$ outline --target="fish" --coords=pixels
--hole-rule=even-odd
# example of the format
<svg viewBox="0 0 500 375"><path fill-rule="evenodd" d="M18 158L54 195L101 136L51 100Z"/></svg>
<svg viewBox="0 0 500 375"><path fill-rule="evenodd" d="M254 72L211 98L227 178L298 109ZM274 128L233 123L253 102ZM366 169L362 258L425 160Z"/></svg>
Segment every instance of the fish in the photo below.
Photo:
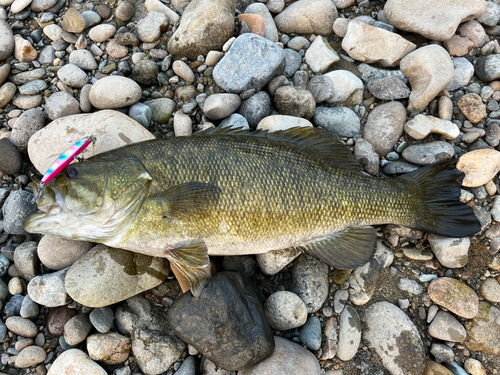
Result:
<svg viewBox="0 0 500 375"><path fill-rule="evenodd" d="M156 139L132 144L68 165L65 170L34 193L39 194L38 211L23 222L26 232L53 235L70 239L95 242L152 256L166 258L188 280L192 294L199 297L210 275L210 255L232 255L255 254L291 248L300 250L335 268L352 269L367 263L374 255L377 235L373 225L398 224L451 237L465 237L479 232L481 227L471 208L460 202L462 172L458 171L453 160L424 167L414 172L394 178L380 178L365 174L339 137L320 128L303 127L274 132L214 128L188 137Z"/></svg>

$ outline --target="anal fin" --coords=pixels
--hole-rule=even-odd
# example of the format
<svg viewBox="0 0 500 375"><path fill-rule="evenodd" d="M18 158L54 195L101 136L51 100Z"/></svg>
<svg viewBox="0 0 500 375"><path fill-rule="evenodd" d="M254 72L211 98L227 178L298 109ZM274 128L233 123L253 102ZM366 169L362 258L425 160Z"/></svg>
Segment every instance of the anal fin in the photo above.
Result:
<svg viewBox="0 0 500 375"><path fill-rule="evenodd" d="M167 250L166 257L184 277L188 280L192 294L197 298L201 293L211 275L211 264L208 255L208 250L204 242L198 242L196 243L171 250Z"/></svg>
<svg viewBox="0 0 500 375"><path fill-rule="evenodd" d="M304 245L296 246L296 248L310 255L335 268L342 269L353 269L369 262L375 253L375 249L377 236L374 228L368 226L351 228L323 237L318 238Z"/></svg>

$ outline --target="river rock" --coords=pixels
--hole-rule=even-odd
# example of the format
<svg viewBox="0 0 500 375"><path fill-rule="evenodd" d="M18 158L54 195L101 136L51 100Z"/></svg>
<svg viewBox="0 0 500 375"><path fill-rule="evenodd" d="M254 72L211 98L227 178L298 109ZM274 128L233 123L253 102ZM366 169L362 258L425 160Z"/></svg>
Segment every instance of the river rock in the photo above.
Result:
<svg viewBox="0 0 500 375"><path fill-rule="evenodd" d="M99 67L94 57L90 51L85 49L79 49L81 50L76 50L71 53L69 57L69 63L75 65L81 69L89 71L95 70Z"/></svg>
<svg viewBox="0 0 500 375"><path fill-rule="evenodd" d="M370 93L377 98L383 100L390 100L401 99L409 97L411 91L405 83L400 77L394 76L390 76L392 77L387 77L369 81L367 85L367 88Z"/></svg>
<svg viewBox="0 0 500 375"><path fill-rule="evenodd" d="M426 107L450 82L453 76L454 70L454 66L449 54L444 48L437 45L428 45L418 49L404 57L401 61L400 66L401 69L410 82L412 89L410 96L410 102L415 109L421 109Z"/></svg>
<svg viewBox="0 0 500 375"><path fill-rule="evenodd" d="M118 76L108 76L110 77L105 77L96 82L92 87L89 94L90 101L94 107L101 109L112 109L125 107L137 103L141 97L142 91L139 85L130 78Z"/></svg>
<svg viewBox="0 0 500 375"><path fill-rule="evenodd" d="M316 316L310 316L300 330L299 335L299 340L304 344L310 349L316 351L321 347L321 324L320 319Z"/></svg>
<svg viewBox="0 0 500 375"><path fill-rule="evenodd" d="M186 57L190 60L194 60L200 55L205 55L211 50L221 50L224 43L232 36L234 24L235 4L235 0L193 0L188 4L183 13L180 24L168 42L168 51L175 56Z"/></svg>
<svg viewBox="0 0 500 375"><path fill-rule="evenodd" d="M456 138L460 135L460 131L458 127L455 123L432 116L420 114L404 124L404 129L406 133L416 140L422 140L432 133L441 135L448 140L452 140Z"/></svg>
<svg viewBox="0 0 500 375"><path fill-rule="evenodd" d="M100 366L91 359L89 357L86 353L78 349L69 349L60 354L52 364L47 374L48 375L74 375L78 374L95 375L107 375L107 372Z"/></svg>
<svg viewBox="0 0 500 375"><path fill-rule="evenodd" d="M14 252L14 263L18 271L23 278L27 281L31 280L38 274L39 270L40 263L37 257L36 252L36 242L32 241L24 242L17 247Z"/></svg>
<svg viewBox="0 0 500 375"><path fill-rule="evenodd" d="M292 116L280 115L273 115L266 117L259 122L256 128L258 130L266 130L270 132L274 132L280 130L285 130L296 127L313 127L312 123L305 119Z"/></svg>
<svg viewBox="0 0 500 375"><path fill-rule="evenodd" d="M114 149L132 143L155 138L144 127L126 115L114 110L104 110L93 113L73 115L55 120L32 136L28 145L28 152L30 159L39 172L44 174L56 159L72 144L90 134L96 134L98 140L95 145L95 153L97 154ZM84 152L85 159L93 155L92 147L88 147Z"/></svg>
<svg viewBox="0 0 500 375"><path fill-rule="evenodd" d="M89 335L86 340L86 344L89 355L93 360L100 361L108 365L116 365L125 362L129 357L131 346L130 338L121 335L116 332L103 334L102 333Z"/></svg>
<svg viewBox="0 0 500 375"><path fill-rule="evenodd" d="M340 58L338 54L322 36L317 36L307 50L305 54L305 61L309 66L313 72L318 73L324 73L329 70L332 66L334 64L340 60Z"/></svg>
<svg viewBox="0 0 500 375"><path fill-rule="evenodd" d="M13 127L12 132L10 139L12 143L16 146L19 151L24 154L27 150L29 142L29 140L33 134L43 127L45 123L45 119L44 114L41 108L35 108L24 111L17 120Z"/></svg>
<svg viewBox="0 0 500 375"><path fill-rule="evenodd" d="M401 103L397 101L392 101L394 102L384 103L379 105L372 110L369 115L363 131L363 138L369 141L374 146L375 150L380 156L384 156L391 151L401 135L403 134L403 128L406 117L406 110Z"/></svg>
<svg viewBox="0 0 500 375"><path fill-rule="evenodd" d="M455 279L447 277L441 277L431 282L428 289L429 296L435 303L464 318L471 319L475 317L478 313L478 297L472 289L465 284Z"/></svg>
<svg viewBox="0 0 500 375"><path fill-rule="evenodd" d="M384 366L392 375L409 374L419 374L424 367L426 358L422 341L416 327L404 312L389 302L381 301L371 305L365 310L364 319L367 326L367 331L363 333L364 338L380 357Z"/></svg>
<svg viewBox="0 0 500 375"><path fill-rule="evenodd" d="M62 238L50 235L44 235L38 244L37 253L40 260L47 268L54 270L60 270L70 266L78 259L87 252L94 246L92 243L84 241L76 241Z"/></svg>
<svg viewBox="0 0 500 375"><path fill-rule="evenodd" d="M489 149L481 149L468 152L460 157L457 163L457 168L465 173L465 177L462 184L467 187L477 187L485 184L493 179L500 169L500 152Z"/></svg>
<svg viewBox="0 0 500 375"><path fill-rule="evenodd" d="M93 307L101 307L110 305L126 299L137 294L155 287L163 282L168 275L169 269L167 261L162 258L156 258L120 249L111 248L104 245L97 245L74 263L69 269L65 279L66 290L73 299L86 306Z"/></svg>
<svg viewBox="0 0 500 375"><path fill-rule="evenodd" d="M37 365L42 362L46 359L46 353L44 349L40 347L35 345L31 345L21 350L16 357L15 362L16 367L22 368L26 368Z"/></svg>
<svg viewBox="0 0 500 375"><path fill-rule="evenodd" d="M198 298L194 299L190 293L185 293L172 304L168 311L169 323L177 335L184 341L193 346L206 357L220 367L230 372L254 365L262 361L273 353L274 343L271 330L264 317L263 307L256 287L236 272L221 272L210 278L207 285ZM249 325L252 329L248 330Z"/></svg>
<svg viewBox="0 0 500 375"><path fill-rule="evenodd" d="M275 91L274 98L274 102L280 114L304 118L310 120L313 116L316 105L315 100L311 93L307 90L301 87L291 86L282 86Z"/></svg>
<svg viewBox="0 0 500 375"><path fill-rule="evenodd" d="M482 297L489 302L496 303L500 302L500 283L496 278L488 277L481 283L479 291Z"/></svg>
<svg viewBox="0 0 500 375"><path fill-rule="evenodd" d="M251 14L260 16L264 22L264 37L269 40L273 42L278 42L278 30L276 26L275 22L266 4L260 3L253 3L248 5L245 10L245 14Z"/></svg>
<svg viewBox="0 0 500 375"><path fill-rule="evenodd" d="M65 91L61 91L52 94L51 96L46 99L45 106L45 110L49 118L52 120L80 113L80 103L72 95Z"/></svg>
<svg viewBox="0 0 500 375"><path fill-rule="evenodd" d="M479 304L479 312L477 316L464 324L467 331L467 339L465 340L465 344L470 351L479 351L483 353L499 356L500 354L500 310L496 307L486 302L482 301Z"/></svg>
<svg viewBox="0 0 500 375"><path fill-rule="evenodd" d="M443 266L449 268L460 268L464 266L468 263L468 251L471 243L469 237L459 238L452 238L429 233L428 239L432 250L436 257Z"/></svg>
<svg viewBox="0 0 500 375"><path fill-rule="evenodd" d="M16 34L14 37L15 45L14 50L14 54L15 58L21 62L30 62L37 59L38 54L36 50L29 41L23 38Z"/></svg>
<svg viewBox="0 0 500 375"><path fill-rule="evenodd" d="M344 70L336 70L328 73L323 76L326 77L330 80L333 86L333 95L326 100L329 103L335 104L340 103L350 106L354 106L360 104L363 98L363 94L364 86L362 81L351 72Z"/></svg>
<svg viewBox="0 0 500 375"><path fill-rule="evenodd" d="M67 85L71 87L80 88L88 83L88 78L86 73L79 67L74 64L65 64L62 68L58 70L57 75L60 80Z"/></svg>
<svg viewBox="0 0 500 375"><path fill-rule="evenodd" d="M235 111L241 105L241 100L239 96L235 94L223 93L219 94L210 95L205 101L203 109L204 114L211 120L219 120L224 118L228 116Z"/></svg>
<svg viewBox="0 0 500 375"><path fill-rule="evenodd" d="M379 173L379 156L376 152L374 147L371 143L367 141L362 138L358 138L356 141L354 153L354 157L363 168L367 172L375 176Z"/></svg>
<svg viewBox="0 0 500 375"><path fill-rule="evenodd" d="M276 25L281 32L287 34L295 33L298 34L312 34L328 36L333 34L333 24L338 15L335 5L329 0L300 0L293 3L275 17Z"/></svg>
<svg viewBox="0 0 500 375"><path fill-rule="evenodd" d="M2 208L3 220L3 230L7 233L16 235L25 235L28 233L24 230L23 225L24 221L31 215L38 211L36 204L32 201L34 195L24 190L15 190L10 193L4 203Z"/></svg>
<svg viewBox="0 0 500 375"><path fill-rule="evenodd" d="M176 104L173 100L166 98L159 98L144 102L144 104L150 107L152 112L152 118L153 122L160 124L164 124L168 122L172 114L176 108Z"/></svg>
<svg viewBox="0 0 500 375"><path fill-rule="evenodd" d="M460 322L449 313L441 310L436 314L429 327L429 334L433 337L442 340L452 342L463 342L466 337L466 331Z"/></svg>
<svg viewBox="0 0 500 375"><path fill-rule="evenodd" d="M21 155L17 149L8 138L2 138L0 141L0 173L7 175L17 175L21 171L23 164Z"/></svg>
<svg viewBox="0 0 500 375"><path fill-rule="evenodd" d="M31 321L27 319L17 316L8 317L5 321L5 324L8 330L15 334L25 337L35 337L38 332L37 326Z"/></svg>
<svg viewBox="0 0 500 375"><path fill-rule="evenodd" d="M349 55L353 59L367 63L379 63L385 67L392 67L397 65L402 58L416 48L415 44L408 41L399 35L383 29L369 25L359 20L354 20L349 23L346 35L342 41L342 47Z"/></svg>
<svg viewBox="0 0 500 375"><path fill-rule="evenodd" d="M0 20L0 61L6 60L7 58L11 56L14 50L15 43L14 40L14 36L11 28L9 24L4 20Z"/></svg>
<svg viewBox="0 0 500 375"><path fill-rule="evenodd" d="M336 134L342 137L353 137L359 133L361 126L359 118L354 111L346 107L317 107L314 114L313 121L316 125Z"/></svg>
<svg viewBox="0 0 500 375"><path fill-rule="evenodd" d="M402 156L408 161L415 164L420 165L425 165L432 164L452 158L455 152L453 146L446 142L440 141L436 141L434 142L417 145L411 145L404 149Z"/></svg>
<svg viewBox="0 0 500 375"><path fill-rule="evenodd" d="M266 253L256 255L256 259L260 269L265 275L275 275L290 263L297 257L302 253L298 250L294 249L286 249L280 250L270 251Z"/></svg>
<svg viewBox="0 0 500 375"><path fill-rule="evenodd" d="M304 374L313 375L317 375L321 374L321 368L318 361L311 352L290 340L281 337L275 336L274 339L276 345L274 350L270 356L261 362L239 371L237 375L268 375L280 373L285 373L289 375L300 375Z"/></svg>
<svg viewBox="0 0 500 375"><path fill-rule="evenodd" d="M160 37L162 33L168 29L169 20L166 14L154 11L150 11L145 15L147 16L138 21L136 28L137 35L142 42L149 43L153 43L157 41Z"/></svg>
<svg viewBox="0 0 500 375"><path fill-rule="evenodd" d="M91 30L90 28L88 35L92 41L96 42L96 43L100 42L104 42L108 40L113 37L116 32L116 27L110 24L102 24L100 25L94 26Z"/></svg>
<svg viewBox="0 0 500 375"><path fill-rule="evenodd" d="M47 307L56 307L65 305L71 302L71 299L66 292L64 282L64 278L68 269L64 269L53 273L49 273L39 276L37 276L30 281L27 288L29 296L34 302Z"/></svg>
<svg viewBox="0 0 500 375"><path fill-rule="evenodd" d="M458 106L460 110L467 118L470 122L474 124L480 122L486 115L486 106L484 105L480 96L476 94L472 93L468 93L461 98L458 102Z"/></svg>
<svg viewBox="0 0 500 375"><path fill-rule="evenodd" d="M17 87L11 82L7 82L1 86L0 89L0 108L2 108L6 106L11 100L14 96L17 90Z"/></svg>
<svg viewBox="0 0 500 375"><path fill-rule="evenodd" d="M475 75L481 80L487 82L499 79L500 77L500 54L494 54L486 56L480 57L477 61L475 65Z"/></svg>
<svg viewBox="0 0 500 375"><path fill-rule="evenodd" d="M359 306L367 303L372 297L379 280L383 266L376 258L372 258L372 260L366 264L355 269L353 271L348 280L350 288L349 289L349 300L354 304Z"/></svg>
<svg viewBox="0 0 500 375"><path fill-rule="evenodd" d="M357 312L352 306L346 306L340 315L339 330L339 337L337 353L337 357L343 361L349 361L356 355L361 339L361 322Z"/></svg>
<svg viewBox="0 0 500 375"><path fill-rule="evenodd" d="M292 271L292 276L291 291L299 296L304 302L307 308L307 313L315 313L320 309L327 297L329 289L328 274L328 266L320 261L312 257L305 255L303 255L295 261Z"/></svg>
<svg viewBox="0 0 500 375"><path fill-rule="evenodd" d="M477 18L486 12L486 2L481 0L476 0L465 2L458 0L447 0L437 4L431 0L425 0L409 4L403 0L388 0L384 7L384 15L390 23L397 28L403 30L417 33L431 40L445 41L452 37L460 23Z"/></svg>
<svg viewBox="0 0 500 375"><path fill-rule="evenodd" d="M283 49L265 38L259 36L255 34L246 33L240 36L234 41L228 52L219 62L214 69L213 74L215 82L227 92L234 93L240 93L247 90L254 89L257 91L266 85L271 79L282 74L285 68L285 55Z"/></svg>
<svg viewBox="0 0 500 375"><path fill-rule="evenodd" d="M466 59L462 57L453 59L454 70L452 79L446 88L449 91L455 90L463 86L467 86L471 79L474 74L474 66Z"/></svg>
<svg viewBox="0 0 500 375"><path fill-rule="evenodd" d="M31 10L36 13L44 11L49 9L56 5L58 1L56 0L33 0L30 5Z"/></svg>
<svg viewBox="0 0 500 375"><path fill-rule="evenodd" d="M71 33L80 33L86 28L86 24L85 20L81 14L77 10L73 8L69 8L63 17L61 24L61 26L66 32Z"/></svg>
<svg viewBox="0 0 500 375"><path fill-rule="evenodd" d="M271 327L277 330L284 331L302 326L306 323L307 317L307 309L301 298L292 292L284 291L280 291L270 295L266 301L264 307L267 319Z"/></svg>

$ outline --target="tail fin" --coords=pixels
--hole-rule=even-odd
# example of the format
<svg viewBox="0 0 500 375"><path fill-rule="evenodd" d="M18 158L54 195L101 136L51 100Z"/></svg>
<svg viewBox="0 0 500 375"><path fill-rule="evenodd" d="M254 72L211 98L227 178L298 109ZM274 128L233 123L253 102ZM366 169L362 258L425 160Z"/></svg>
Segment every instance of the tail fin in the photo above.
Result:
<svg viewBox="0 0 500 375"><path fill-rule="evenodd" d="M420 196L421 204L416 219L415 227L424 231L451 237L463 237L477 233L481 230L481 226L474 214L471 207L460 202L459 198L461 194L461 184L464 174L455 168L455 160L430 165L408 174L400 177L414 183L416 186L415 192Z"/></svg>

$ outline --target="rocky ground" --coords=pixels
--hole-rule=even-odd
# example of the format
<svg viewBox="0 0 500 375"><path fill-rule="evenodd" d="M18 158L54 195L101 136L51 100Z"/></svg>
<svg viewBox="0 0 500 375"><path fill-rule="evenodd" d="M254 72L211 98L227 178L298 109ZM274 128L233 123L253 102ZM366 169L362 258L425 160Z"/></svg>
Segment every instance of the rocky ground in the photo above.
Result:
<svg viewBox="0 0 500 375"><path fill-rule="evenodd" d="M180 374L396 374L496 374L500 367L500 187L497 175L500 168L500 0L422 0L414 3L402 0L166 0L126 1L0 0L0 276L0 372L7 374ZM468 238L447 238L393 225L380 226L376 257L369 263L352 271L336 270L292 250L255 256L213 257L216 273L199 301L184 293L165 261L99 245L25 233L21 223L36 210L28 182L40 179L54 160L74 142L93 133L98 143L84 152L86 157L127 144L153 138L184 136L215 126L275 130L298 126L319 126L340 136L369 175L391 177L443 160L458 159L457 167L466 173L460 200L472 207L481 224L482 232Z"/></svg>

